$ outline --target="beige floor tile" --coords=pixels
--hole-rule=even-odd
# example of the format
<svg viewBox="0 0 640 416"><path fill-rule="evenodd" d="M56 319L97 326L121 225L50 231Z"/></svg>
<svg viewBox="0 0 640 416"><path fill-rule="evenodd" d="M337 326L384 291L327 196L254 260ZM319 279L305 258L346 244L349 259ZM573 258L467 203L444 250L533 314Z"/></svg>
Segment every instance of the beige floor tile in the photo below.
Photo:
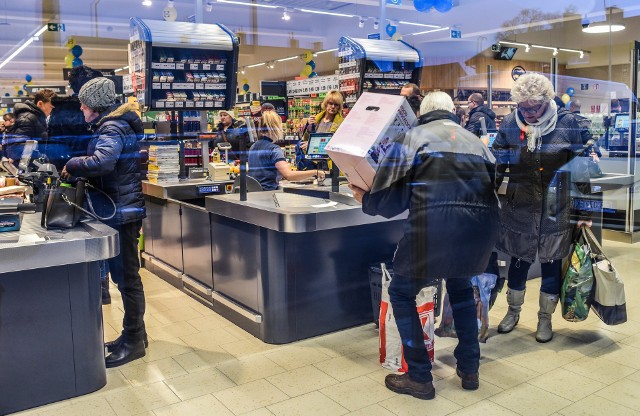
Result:
<svg viewBox="0 0 640 416"><path fill-rule="evenodd" d="M366 342L371 342L372 339L378 339L378 331L373 324L370 324L341 331L312 339L313 343L314 342L325 349L321 350L331 356L341 356L350 354L355 352L362 351L362 345Z"/></svg>
<svg viewBox="0 0 640 416"><path fill-rule="evenodd" d="M186 371L193 372L201 370L205 368L213 367L227 361L233 360L236 358L217 345L209 348L209 350L191 350L191 352L173 357Z"/></svg>
<svg viewBox="0 0 640 416"><path fill-rule="evenodd" d="M165 325L168 324L183 321L200 317L204 316L203 315L190 306L185 307L172 309L165 311L153 314L154 317Z"/></svg>
<svg viewBox="0 0 640 416"><path fill-rule="evenodd" d="M220 345L239 340L239 338L233 335L224 328L216 328L180 337L185 343L195 349L207 350L213 346Z"/></svg>
<svg viewBox="0 0 640 416"><path fill-rule="evenodd" d="M531 380L528 383L552 393L575 402L584 398L607 386L607 385L601 382L585 377L576 376L576 374L565 369L559 368L542 375Z"/></svg>
<svg viewBox="0 0 640 416"><path fill-rule="evenodd" d="M540 375L540 373L518 365L506 360L497 360L489 363L483 364L480 367L479 371L481 382L486 381L503 389L508 389L514 387Z"/></svg>
<svg viewBox="0 0 640 416"><path fill-rule="evenodd" d="M252 339L245 339L238 341L236 341L221 345L222 348L230 354L237 358L240 358L252 355L261 354L279 348L279 346L264 343L256 338L252 337Z"/></svg>
<svg viewBox="0 0 640 416"><path fill-rule="evenodd" d="M200 371L164 380L166 385L182 400L186 400L236 386L231 380L215 368L209 368Z"/></svg>
<svg viewBox="0 0 640 416"><path fill-rule="evenodd" d="M626 337L619 341L620 343L631 346L636 348L640 348L640 334L637 334L632 336Z"/></svg>
<svg viewBox="0 0 640 416"><path fill-rule="evenodd" d="M568 400L527 383L524 383L489 398L489 400L524 416L547 416L573 403Z"/></svg>
<svg viewBox="0 0 640 416"><path fill-rule="evenodd" d="M268 409L264 407L245 413L243 413L242 416L273 416L273 413L268 410Z"/></svg>
<svg viewBox="0 0 640 416"><path fill-rule="evenodd" d="M145 313L144 320L146 329L153 328L155 328L163 326L167 324L166 322L163 322L156 318L154 314Z"/></svg>
<svg viewBox="0 0 640 416"><path fill-rule="evenodd" d="M205 395L158 409L154 410L155 416L175 416L198 415L233 416L234 416L232 412L224 406L221 402L211 395Z"/></svg>
<svg viewBox="0 0 640 416"><path fill-rule="evenodd" d="M453 347L446 350L435 350L434 361L432 365L432 375L440 379L443 379L455 374L456 372L457 362L453 354Z"/></svg>
<svg viewBox="0 0 640 416"><path fill-rule="evenodd" d="M181 400L162 382L115 391L105 395L105 397L118 416L129 416L167 406L178 402Z"/></svg>
<svg viewBox="0 0 640 416"><path fill-rule="evenodd" d="M582 357L584 355L576 351L572 352L565 350L561 353L548 349L542 349L545 347L535 346L520 353L511 355L504 359L523 367L542 373L546 373Z"/></svg>
<svg viewBox="0 0 640 416"><path fill-rule="evenodd" d="M406 395L395 395L395 397L377 403L382 407L398 415L407 416L441 416L448 415L460 409L462 407L436 394L436 398L428 401L422 400Z"/></svg>
<svg viewBox="0 0 640 416"><path fill-rule="evenodd" d="M521 353L534 345L535 341L529 334L523 335L523 332L517 332L518 329L508 334L497 334L489 338L486 343L480 344L481 358L494 360L503 359L512 355ZM438 350L436 346L436 354Z"/></svg>
<svg viewBox="0 0 640 416"><path fill-rule="evenodd" d="M585 344L601 348L607 347L614 343L626 338L627 336L619 333L613 332L603 328L598 328L593 327L585 329L581 328L578 329L574 328L562 328L556 331L558 333L578 340Z"/></svg>
<svg viewBox="0 0 640 416"><path fill-rule="evenodd" d="M607 384L611 384L634 373L636 370L634 369L603 358L596 358L592 356L588 356L572 362L561 367L573 373Z"/></svg>
<svg viewBox="0 0 640 416"><path fill-rule="evenodd" d="M363 408L353 412L348 413L349 416L394 416L394 413L375 403L374 405Z"/></svg>
<svg viewBox="0 0 640 416"><path fill-rule="evenodd" d="M235 414L237 415L255 410L289 399L288 396L264 379L261 379L228 389L213 393L213 395Z"/></svg>
<svg viewBox="0 0 640 416"><path fill-rule="evenodd" d="M239 340L260 340L253 335L241 328L232 324L224 327L225 331L236 337Z"/></svg>
<svg viewBox="0 0 640 416"><path fill-rule="evenodd" d="M606 359L635 369L640 371L640 358L640 349L622 344L614 344L595 353L591 356L598 358L601 357Z"/></svg>
<svg viewBox="0 0 640 416"><path fill-rule="evenodd" d="M42 415L55 416L84 416L88 415L97 416L116 416L116 413L104 397L92 397L86 398L86 396L80 400L76 400L67 406L58 407L54 409L47 410L46 412L41 413Z"/></svg>
<svg viewBox="0 0 640 416"><path fill-rule="evenodd" d="M319 392L313 392L268 406L267 407L275 416L319 416L334 415L338 416L348 413L348 410L326 396Z"/></svg>
<svg viewBox="0 0 640 416"><path fill-rule="evenodd" d="M603 416L607 415L626 416L638 416L638 411L629 408L595 395L593 395L576 402L563 409L559 410L559 414L566 416L574 416L578 415L583 416Z"/></svg>
<svg viewBox="0 0 640 416"><path fill-rule="evenodd" d="M310 364L309 366L299 368L268 377L267 380L290 397L295 397L333 385L339 382Z"/></svg>
<svg viewBox="0 0 640 416"><path fill-rule="evenodd" d="M103 338L105 342L107 342L116 339L119 335L120 337L121 332L116 330L109 322L103 322ZM119 325L120 327L121 325L121 320Z"/></svg>
<svg viewBox="0 0 640 416"><path fill-rule="evenodd" d="M255 355L227 361L217 366L218 369L238 385L265 378L269 376L285 372L286 370L275 363L266 357L259 355Z"/></svg>
<svg viewBox="0 0 640 416"><path fill-rule="evenodd" d="M514 412L488 400L483 400L472 405L464 408L453 413L449 416L519 416L519 413Z"/></svg>
<svg viewBox="0 0 640 416"><path fill-rule="evenodd" d="M157 300L157 304L163 305L169 310L176 309L178 310L186 307L190 307L194 305L195 301L187 295L180 292L178 296L162 299Z"/></svg>
<svg viewBox="0 0 640 416"><path fill-rule="evenodd" d="M340 381L344 381L377 371L379 368L378 364L372 362L357 354L352 354L331 359L313 364L316 367L326 373L330 376Z"/></svg>
<svg viewBox="0 0 640 416"><path fill-rule="evenodd" d="M203 331L220 328L223 328L232 324L231 322L218 315L214 313L215 314L209 315L205 315L200 317L187 320L187 322L196 328L200 331Z"/></svg>
<svg viewBox="0 0 640 416"><path fill-rule="evenodd" d="M596 393L599 396L619 404L633 409L640 414L640 382L627 379L623 379L603 389Z"/></svg>
<svg viewBox="0 0 640 416"><path fill-rule="evenodd" d="M632 380L638 382L640 382L640 371L638 371L626 377L627 379Z"/></svg>
<svg viewBox="0 0 640 416"><path fill-rule="evenodd" d="M454 375L433 383L437 394L463 407L466 407L474 404L503 391L503 389L483 380L480 383L479 389L474 391L462 390L460 378L456 375Z"/></svg>
<svg viewBox="0 0 640 416"><path fill-rule="evenodd" d="M151 362L145 362L141 360L135 362L140 364L126 366L121 369L121 373L129 380L132 385L137 386L149 384L169 378L186 374L186 371L175 361L171 358L164 359Z"/></svg>
<svg viewBox="0 0 640 416"><path fill-rule="evenodd" d="M120 389L127 388L131 387L131 383L127 379L120 371L118 368L113 368L111 369L107 369L107 384L95 394L102 394L106 393Z"/></svg>
<svg viewBox="0 0 640 416"><path fill-rule="evenodd" d="M183 341L178 338L168 340L150 341L149 347L146 351L146 355L143 358L144 361L149 362L163 359L187 353L192 351L192 348L186 345Z"/></svg>
<svg viewBox="0 0 640 416"><path fill-rule="evenodd" d="M199 331L188 323L184 321L179 321L181 322L177 322L157 327L147 329L147 333L150 338L154 340L170 340L175 338L179 338L188 335L193 334L197 334Z"/></svg>
<svg viewBox="0 0 640 416"><path fill-rule="evenodd" d="M321 361L325 361L333 357L320 350L319 344L317 344L308 342L291 345L287 345L272 351L266 353L267 357L279 365L288 370L307 366Z"/></svg>
<svg viewBox="0 0 640 416"><path fill-rule="evenodd" d="M373 380L365 376L361 376L320 390L322 393L350 411L354 411L363 408L394 396L395 394L384 386L377 383Z"/></svg>

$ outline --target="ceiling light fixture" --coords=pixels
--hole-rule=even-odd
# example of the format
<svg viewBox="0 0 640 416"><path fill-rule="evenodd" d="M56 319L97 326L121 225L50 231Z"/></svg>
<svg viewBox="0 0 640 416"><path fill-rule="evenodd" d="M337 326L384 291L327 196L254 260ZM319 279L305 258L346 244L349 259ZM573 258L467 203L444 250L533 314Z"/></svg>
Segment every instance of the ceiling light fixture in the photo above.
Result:
<svg viewBox="0 0 640 416"><path fill-rule="evenodd" d="M378 30L379 28L379 20L377 19L375 20L374 21L373 28L374 30Z"/></svg>
<svg viewBox="0 0 640 416"><path fill-rule="evenodd" d="M172 8L176 7L175 6L175 1L173 0L168 0L168 2L167 7Z"/></svg>
<svg viewBox="0 0 640 416"><path fill-rule="evenodd" d="M308 9L304 9L300 8L302 9L298 9L299 11L309 13L327 15L342 17L347 17L351 18L355 16L354 15L338 13L333 12L323 11Z"/></svg>
<svg viewBox="0 0 640 416"><path fill-rule="evenodd" d="M558 50L559 49L555 48L553 50L553 56L557 56L558 54Z"/></svg>
<svg viewBox="0 0 640 416"><path fill-rule="evenodd" d="M143 0L142 3L143 6L147 6L148 7L152 6L152 1L150 0Z"/></svg>
<svg viewBox="0 0 640 416"><path fill-rule="evenodd" d="M603 24L589 24L582 27L582 32L592 34L596 34L614 32L618 32L626 29L625 25L619 24L613 24L609 25L605 23Z"/></svg>
<svg viewBox="0 0 640 416"><path fill-rule="evenodd" d="M241 67L240 72L241 74L245 74L245 68L243 67Z"/></svg>
<svg viewBox="0 0 640 416"><path fill-rule="evenodd" d="M267 67L270 69L274 69L275 65L274 61L271 61L267 63Z"/></svg>
<svg viewBox="0 0 640 416"><path fill-rule="evenodd" d="M233 4L254 7L259 7L275 9L279 7L277 6L261 4L257 4L231 0L216 0L217 3Z"/></svg>
<svg viewBox="0 0 640 416"><path fill-rule="evenodd" d="M405 21L400 21L397 23L408 25L419 26L423 27L440 28L440 26L427 24L417 23Z"/></svg>
<svg viewBox="0 0 640 416"><path fill-rule="evenodd" d="M579 58L582 59L584 58L584 53L585 52L581 51L580 52Z"/></svg>
<svg viewBox="0 0 640 416"><path fill-rule="evenodd" d="M527 53L530 52L530 45L527 44L525 48L525 52Z"/></svg>
<svg viewBox="0 0 640 416"><path fill-rule="evenodd" d="M441 28L424 31L407 34L406 36L415 35L419 35L437 32L441 31L448 30L451 28L449 27L443 27Z"/></svg>
<svg viewBox="0 0 640 416"><path fill-rule="evenodd" d="M266 65L265 61L260 63L255 64L251 65L248 65L247 68L251 68L258 67Z"/></svg>
<svg viewBox="0 0 640 416"><path fill-rule="evenodd" d="M519 42L505 41L498 41L499 44L505 44L510 45L521 46L525 47L525 52L529 52L531 48L544 49L553 51L553 56L557 56L559 51L574 53L580 54L581 60L584 56L584 54L590 51L565 48L561 48L553 46L540 45L532 44L528 44Z"/></svg>
<svg viewBox="0 0 640 416"><path fill-rule="evenodd" d="M206 12L212 12L213 8L213 2L211 1L207 1L205 8Z"/></svg>
<svg viewBox="0 0 640 416"><path fill-rule="evenodd" d="M37 31L31 36L30 36L13 52L0 64L0 69L2 68L17 56L21 52L33 42L39 39L39 36L43 34L46 30L47 32L48 25L45 25Z"/></svg>
<svg viewBox="0 0 640 416"><path fill-rule="evenodd" d="M365 24L365 19L363 17L359 17L358 27L361 28L363 28Z"/></svg>
<svg viewBox="0 0 640 416"><path fill-rule="evenodd" d="M301 58L299 54L291 57L281 58L273 61L269 61L248 65L245 67L241 67L241 73L244 74L245 68L253 68L267 65L266 66L272 70L275 66L275 62L282 62ZM313 53L314 57L321 54L339 51L337 47L332 49L323 50Z"/></svg>
<svg viewBox="0 0 640 416"><path fill-rule="evenodd" d="M128 65L126 66L125 66L115 69L114 72L119 72L130 68L129 67Z"/></svg>
<svg viewBox="0 0 640 416"><path fill-rule="evenodd" d="M292 18L291 17L288 13L286 8L283 12L283 14L281 18L283 20L288 21Z"/></svg>

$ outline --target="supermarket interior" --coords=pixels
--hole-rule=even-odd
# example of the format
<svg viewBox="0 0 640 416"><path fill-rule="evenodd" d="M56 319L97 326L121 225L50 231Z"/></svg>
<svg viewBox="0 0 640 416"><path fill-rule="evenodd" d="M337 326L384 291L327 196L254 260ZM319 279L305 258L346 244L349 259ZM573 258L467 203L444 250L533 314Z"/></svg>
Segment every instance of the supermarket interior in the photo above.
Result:
<svg viewBox="0 0 640 416"><path fill-rule="evenodd" d="M637 0L352 0L27 0L19 2L0 0L0 129L3 159L0 163L0 415L297 415L562 416L640 415L640 288L640 208L639 121L640 5ZM419 349L408 339L409 319L400 306L400 283L417 264L447 264L450 270L473 261L476 242L484 239L482 274L423 276L409 324L421 326ZM454 281L468 281L474 345L479 345L479 368L467 365L468 328ZM463 205L478 218L458 225L428 203ZM469 172L472 155L481 154L490 172ZM490 194L468 202L455 190L465 188ZM463 236L462 227L480 231L491 223L496 214L495 232ZM446 129L447 145L433 138ZM423 166L430 166L428 179L419 176ZM401 185L406 192L383 194Z"/></svg>

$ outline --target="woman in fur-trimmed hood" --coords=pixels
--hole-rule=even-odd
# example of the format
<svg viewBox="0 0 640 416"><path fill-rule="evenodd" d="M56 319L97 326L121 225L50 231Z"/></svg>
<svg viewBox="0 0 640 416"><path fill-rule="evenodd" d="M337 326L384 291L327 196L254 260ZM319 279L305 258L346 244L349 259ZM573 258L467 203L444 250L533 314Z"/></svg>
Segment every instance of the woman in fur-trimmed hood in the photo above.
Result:
<svg viewBox="0 0 640 416"><path fill-rule="evenodd" d="M118 231L120 254L108 260L112 280L116 283L122 296L124 311L122 335L115 340L105 344L105 349L110 353L105 359L107 368L116 367L145 356L146 336L144 321L145 303L143 287L139 273L138 248L138 238L145 213L144 200L142 192L140 158L138 139L143 132L142 122L136 113L134 104L116 104L114 83L107 78L99 77L87 82L79 91L80 109L93 134L89 143L86 156L72 158L65 166L61 174L65 179L71 176L88 178L90 184L102 190L116 203L116 214L105 222ZM93 191L90 195L96 213L104 218L114 212L108 199Z"/></svg>

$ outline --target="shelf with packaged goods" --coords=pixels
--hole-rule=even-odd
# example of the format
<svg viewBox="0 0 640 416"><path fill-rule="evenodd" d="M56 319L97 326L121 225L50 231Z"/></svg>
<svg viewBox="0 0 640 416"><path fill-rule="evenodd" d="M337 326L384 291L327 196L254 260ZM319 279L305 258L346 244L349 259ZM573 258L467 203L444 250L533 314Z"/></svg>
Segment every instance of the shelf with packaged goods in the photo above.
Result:
<svg viewBox="0 0 640 416"><path fill-rule="evenodd" d="M151 62L151 69L179 70L192 71L226 71L226 62L218 64L214 63L194 63L172 62Z"/></svg>
<svg viewBox="0 0 640 416"><path fill-rule="evenodd" d="M211 100L201 101L185 100L187 101L165 100L153 100L153 107L159 109L197 109L201 110L216 109L221 110L224 105L224 101L213 101Z"/></svg>
<svg viewBox="0 0 640 416"><path fill-rule="evenodd" d="M192 82L152 82L152 89L157 90L222 90L226 90L228 84L224 83L214 83Z"/></svg>

